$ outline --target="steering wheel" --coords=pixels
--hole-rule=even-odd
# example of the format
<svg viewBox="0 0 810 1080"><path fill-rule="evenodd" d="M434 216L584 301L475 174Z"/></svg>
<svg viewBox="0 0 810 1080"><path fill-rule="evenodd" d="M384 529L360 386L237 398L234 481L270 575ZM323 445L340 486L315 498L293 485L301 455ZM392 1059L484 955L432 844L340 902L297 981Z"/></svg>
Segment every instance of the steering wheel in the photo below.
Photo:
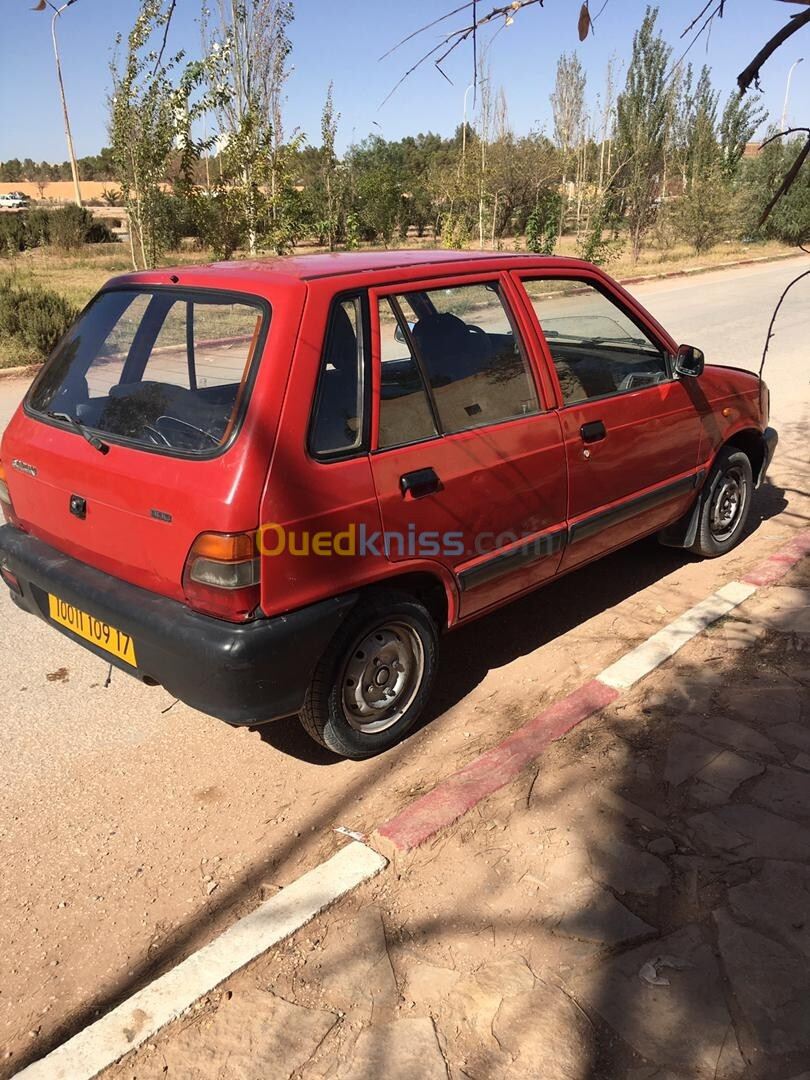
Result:
<svg viewBox="0 0 810 1080"><path fill-rule="evenodd" d="M621 381L616 391L627 391L636 388L643 388L654 385L659 381L658 373L642 372L629 372Z"/></svg>
<svg viewBox="0 0 810 1080"><path fill-rule="evenodd" d="M163 446L171 448L172 445L169 441L160 431L149 425L144 425L143 430L144 435L148 438L149 442L154 445L163 447Z"/></svg>
<svg viewBox="0 0 810 1080"><path fill-rule="evenodd" d="M190 429L208 439L216 446L220 445L219 439L207 431L185 420L168 414L165 414L158 417L154 422L155 426L165 422L172 423ZM161 438L166 439L167 445L172 445L158 429L156 432Z"/></svg>

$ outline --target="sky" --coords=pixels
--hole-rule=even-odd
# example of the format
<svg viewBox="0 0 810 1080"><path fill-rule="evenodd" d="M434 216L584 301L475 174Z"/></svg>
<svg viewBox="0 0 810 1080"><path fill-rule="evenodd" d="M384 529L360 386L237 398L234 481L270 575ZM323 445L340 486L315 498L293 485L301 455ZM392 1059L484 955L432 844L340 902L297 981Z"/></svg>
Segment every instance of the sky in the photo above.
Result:
<svg viewBox="0 0 810 1080"><path fill-rule="evenodd" d="M376 0L296 0L296 17L291 29L294 69L287 85L286 134L298 128L314 145L319 141L321 112L329 81L334 81L334 104L339 113L338 149L375 132L389 139L430 131L449 136L462 121L464 93L472 74L472 47L462 46L444 67L452 85L429 62L412 74L387 103L382 102L403 73L443 36L442 27L460 26L459 17L433 28L386 59L379 58L406 35L458 5L459 0ZM488 49L492 83L504 87L513 131L551 130L550 92L553 88L557 58L562 51L577 51L588 78L587 96L595 113L610 55L627 64L634 31L644 15L644 0L609 0L591 36L582 44L575 34L579 0L549 0L516 13L513 25L500 31ZM34 0L0 0L0 101L0 161L11 157L62 162L67 157L50 36L50 15L31 10ZM127 33L139 7L138 0L78 0L58 21L60 49L77 156L94 154L106 143L110 61L116 33ZM725 98L734 88L736 74L796 8L776 0L728 0L724 20L715 22L710 38L695 45L688 56L697 68L705 62L711 65L715 84ZM780 121L788 71L794 60L807 53L807 60L794 69L787 120L806 124L810 103L810 33L803 31L781 49L762 71L763 98L773 124ZM689 39L679 40L681 32L703 6L702 0L661 0L660 28L679 57ZM200 0L179 0L170 38L172 47L198 50ZM468 96L470 119L474 112L472 91ZM599 10L600 0L590 0L593 13Z"/></svg>

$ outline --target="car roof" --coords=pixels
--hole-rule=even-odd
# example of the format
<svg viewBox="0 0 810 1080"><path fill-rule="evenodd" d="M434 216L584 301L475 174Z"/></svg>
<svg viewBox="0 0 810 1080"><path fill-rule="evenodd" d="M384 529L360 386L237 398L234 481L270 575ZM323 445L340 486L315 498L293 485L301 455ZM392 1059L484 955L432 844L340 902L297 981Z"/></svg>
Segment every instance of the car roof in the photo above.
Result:
<svg viewBox="0 0 810 1080"><path fill-rule="evenodd" d="M505 269L512 265L535 268L568 266L578 268L588 265L579 260L555 256L539 256L528 253L510 253L479 251L437 250L389 250L385 251L362 251L281 256L171 267L127 275L115 280L115 284L132 283L153 283L174 275L181 280L193 277L198 282L203 278L214 278L224 286L228 277L245 285L252 279L265 282L270 277L290 283L365 273L378 274L382 272L423 267L440 267L445 272L470 270L472 264L480 264L489 269Z"/></svg>

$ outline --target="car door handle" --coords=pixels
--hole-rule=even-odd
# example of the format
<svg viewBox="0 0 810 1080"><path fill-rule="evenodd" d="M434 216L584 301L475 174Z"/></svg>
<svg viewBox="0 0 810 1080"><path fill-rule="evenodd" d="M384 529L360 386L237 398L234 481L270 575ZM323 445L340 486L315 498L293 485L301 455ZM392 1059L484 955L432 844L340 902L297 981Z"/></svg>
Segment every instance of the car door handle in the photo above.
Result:
<svg viewBox="0 0 810 1080"><path fill-rule="evenodd" d="M580 427L580 432L582 439L585 443L590 443L600 441L606 438L606 429L603 421L599 420L586 423Z"/></svg>
<svg viewBox="0 0 810 1080"><path fill-rule="evenodd" d="M439 491L441 486L439 478L432 466L404 474L400 478L399 484L403 498L419 499Z"/></svg>

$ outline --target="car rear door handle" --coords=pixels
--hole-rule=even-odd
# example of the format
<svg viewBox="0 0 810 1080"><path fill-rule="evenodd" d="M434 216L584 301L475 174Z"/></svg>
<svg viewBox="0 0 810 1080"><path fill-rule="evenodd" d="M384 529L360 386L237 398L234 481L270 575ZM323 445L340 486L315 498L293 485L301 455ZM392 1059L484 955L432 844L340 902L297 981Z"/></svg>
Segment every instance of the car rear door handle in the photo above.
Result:
<svg viewBox="0 0 810 1080"><path fill-rule="evenodd" d="M419 499L439 491L441 486L439 478L432 466L404 474L400 478L400 488L403 498Z"/></svg>
<svg viewBox="0 0 810 1080"><path fill-rule="evenodd" d="M603 421L597 420L581 425L580 432L582 439L585 443L590 443L603 440L606 436L607 432Z"/></svg>

